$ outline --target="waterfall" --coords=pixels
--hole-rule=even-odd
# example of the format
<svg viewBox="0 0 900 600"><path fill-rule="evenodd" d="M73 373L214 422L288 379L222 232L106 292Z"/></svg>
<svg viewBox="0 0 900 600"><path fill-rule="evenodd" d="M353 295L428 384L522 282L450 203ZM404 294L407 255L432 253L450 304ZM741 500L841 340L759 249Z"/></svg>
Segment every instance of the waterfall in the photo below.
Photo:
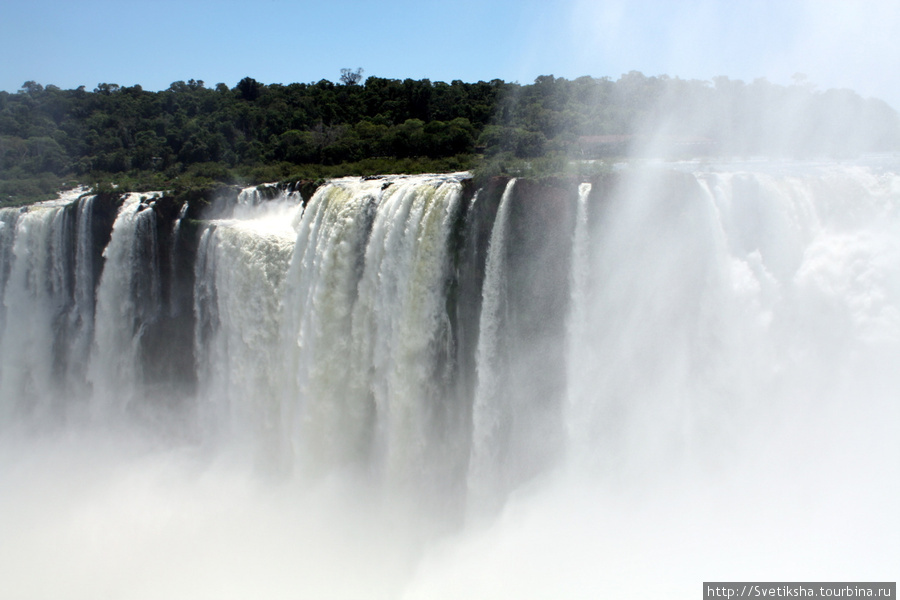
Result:
<svg viewBox="0 0 900 600"><path fill-rule="evenodd" d="M750 564L759 572L784 573L784 563L826 579L830 571L845 569L862 577L890 571L898 558L895 540L900 524L893 511L900 451L897 438L900 344L900 182L896 172L854 165L762 163L708 169L689 162L668 170L624 169L604 186L581 187L573 230L566 345L568 450L559 470L517 488L486 532L475 527L418 572L408 597L430 598L519 596L639 598L649 593L688 599L711 568L735 578ZM659 584L636 585L650 565Z"/></svg>
<svg viewBox="0 0 900 600"><path fill-rule="evenodd" d="M369 366L355 364L352 345L353 328L352 317L364 264L365 248L380 199L384 182L379 180L362 181L351 179L334 181L320 188L311 200L299 223L284 299L284 354L294 367L288 370L285 404L291 408L286 434L295 445L303 469L310 472L356 460L361 462L372 441L365 436L371 432L372 406L368 392Z"/></svg>
<svg viewBox="0 0 900 600"><path fill-rule="evenodd" d="M736 333L728 355L742 354L743 379L755 396L769 393L759 382L777 383L784 396L815 405L853 396L874 384L863 373L879 379L878 387L887 383L879 369L896 353L900 332L900 314L897 302L898 282L898 218L896 176L855 167L821 167L808 174L708 174L699 179L713 205L721 237L720 264L727 287L723 303L732 307L729 326L721 325L722 330ZM736 329L734 321L747 323Z"/></svg>
<svg viewBox="0 0 900 600"><path fill-rule="evenodd" d="M16 237L17 221L22 211L18 208L1 208L0 213L0 299L5 298L5 293L14 259L14 244ZM0 333L5 329L6 313L6 307L4 302L0 302ZM2 371L2 365L0 365L0 371Z"/></svg>
<svg viewBox="0 0 900 600"><path fill-rule="evenodd" d="M153 197L132 193L124 199L114 224L109 244L104 251L105 264L97 290L96 305L95 336L90 358L89 378L94 387L94 402L100 419L110 411L114 413L124 411L139 395L144 383L142 364L142 340L161 312L159 250L157 246L156 215L152 203Z"/></svg>
<svg viewBox="0 0 900 600"><path fill-rule="evenodd" d="M93 217L95 196L89 195L78 201L75 225L75 242L73 296L74 304L69 316L70 339L68 343L68 355L66 361L67 368L72 373L79 373L79 378L69 378L68 392L83 396L88 393L83 376L87 368L94 332L94 298L96 277L94 271L94 251Z"/></svg>
<svg viewBox="0 0 900 600"><path fill-rule="evenodd" d="M295 205L282 214L268 213L256 218L221 220L210 222L201 234L195 273L195 352L199 369L198 376L205 430L242 438L256 438L271 453L271 445L278 443L281 417L281 380L285 367L279 349L281 319L280 296L293 246L294 232L291 223Z"/></svg>
<svg viewBox="0 0 900 600"><path fill-rule="evenodd" d="M16 230L11 254L12 262L4 295L6 321L0 353L2 361L2 377L0 381L0 401L5 420L18 411L49 411L53 408L45 405L57 396L53 383L59 353L58 335L65 335L64 323L60 323L68 304L67 289L68 280L65 259L64 234L65 209L58 207L36 207L21 213L15 224Z"/></svg>
<svg viewBox="0 0 900 600"><path fill-rule="evenodd" d="M448 455L440 442L443 406L448 400L447 361L451 332L444 304L449 270L449 237L457 215L461 186L456 178L427 176L367 180L338 180L324 186L313 196L300 221L283 300L285 352L290 364L283 402L291 443L304 470L312 473L347 464L381 472L388 485L401 487L421 483L431 468L431 483L445 472L436 465L460 459Z"/></svg>
<svg viewBox="0 0 900 600"><path fill-rule="evenodd" d="M177 317L181 309L178 296L176 282L178 278L178 264L179 260L178 253L182 248L182 237L181 239L182 226L190 206L186 201L182 207L172 227L172 241L169 248L169 254L168 258L169 268L169 281L172 283L169 285L167 301L168 309L170 316Z"/></svg>
<svg viewBox="0 0 900 600"><path fill-rule="evenodd" d="M592 183L581 183L578 189L578 198L575 227L573 235L571 269L569 275L570 299L570 312L567 325L567 406L567 430L569 443L575 454L590 444L590 437L585 434L580 426L586 419L585 410L590 406L592 391L589 387L581 387L585 380L584 375L590 370L596 359L588 351L591 340L591 328L587 326L587 314L590 309L588 302L588 292L590 285L590 244L589 199Z"/></svg>
<svg viewBox="0 0 900 600"><path fill-rule="evenodd" d="M196 340L204 398L247 436L263 440L261 452L272 462L296 463L302 472L319 473L352 464L379 473L389 487L420 487L425 479L438 486L447 470L435 465L460 463L454 440L440 443L454 409L448 408L453 338L444 300L450 271L449 237L458 216L461 187L457 177L425 176L366 180L340 179L321 186L299 217L297 204L288 203L294 213L278 215L269 207L210 224L200 238L195 284ZM279 229L263 229L265 222L282 224Z"/></svg>
<svg viewBox="0 0 900 600"><path fill-rule="evenodd" d="M71 193L58 201L49 202L22 209L3 209L0 218L0 257L4 262L0 272L0 296L3 300L0 345L0 394L3 413L11 411L37 412L48 418L63 419L67 410L60 396L84 398L86 393L84 376L93 330L93 267L90 255L92 195L78 199L78 193Z"/></svg>
<svg viewBox="0 0 900 600"><path fill-rule="evenodd" d="M203 211L164 194L74 195L29 207L0 209L0 511L0 526L17 544L0 544L0 562L10 565L7 584L22 597L59 597L60 585L78 596L128 596L145 584L151 596L206 595L234 583L236 592L358 597L361 589L373 597L628 596L628 586L653 563L676 597L687 597L704 578L742 573L748 561L775 575L788 563L823 581L839 570L850 578L876 580L897 563L895 503L900 344L900 175L876 164L762 162L623 167L590 181L491 178L478 190L467 173L330 179L305 197L282 184L231 191ZM34 564L55 565L54 577L36 581ZM724 531L735 544L719 546Z"/></svg>
<svg viewBox="0 0 900 600"><path fill-rule="evenodd" d="M504 430L513 416L511 407L502 387L504 349L500 334L505 315L506 293L506 236L509 210L515 179L510 179L502 196L491 236L487 259L479 328L479 336L476 354L477 380L472 419L473 425L471 455L469 465L468 488L471 496L470 505L481 503L491 504L496 502L496 496L505 486L501 461L505 447Z"/></svg>
<svg viewBox="0 0 900 600"><path fill-rule="evenodd" d="M375 417L374 450L391 485L398 487L446 484L448 462L459 458L446 455L445 435L456 437L444 428L452 426L449 388L452 371L452 334L445 301L449 274L449 239L457 214L461 190L458 181L438 179L414 179L397 182L383 190L369 234L358 292L352 315L351 353L355 371L371 374L364 391L371 399Z"/></svg>

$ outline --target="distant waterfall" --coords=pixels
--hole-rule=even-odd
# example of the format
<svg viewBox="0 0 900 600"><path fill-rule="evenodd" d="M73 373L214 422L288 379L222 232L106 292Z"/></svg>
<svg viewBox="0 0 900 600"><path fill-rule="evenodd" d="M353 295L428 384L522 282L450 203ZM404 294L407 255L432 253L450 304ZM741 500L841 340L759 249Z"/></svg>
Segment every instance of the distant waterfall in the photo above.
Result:
<svg viewBox="0 0 900 600"><path fill-rule="evenodd" d="M834 168L820 167L806 174L705 174L698 179L713 206L721 249L719 264L728 285L726 301L733 310L722 315L721 329L734 335L724 340L730 356L742 355L742 389L755 395L768 393L758 387L761 381L779 381L778 386L805 402L821 402L887 383L881 370L900 350L900 217L897 175L856 167ZM862 373L874 378L865 382Z"/></svg>
<svg viewBox="0 0 900 600"><path fill-rule="evenodd" d="M885 362L900 358L900 276L897 177L857 168L827 166L802 169L679 173L624 173L607 197L583 196L574 239L568 364L570 459L616 479L645 478L663 465L714 464L767 426L763 415L807 415L848 409L848 400L861 394L880 398L891 384Z"/></svg>

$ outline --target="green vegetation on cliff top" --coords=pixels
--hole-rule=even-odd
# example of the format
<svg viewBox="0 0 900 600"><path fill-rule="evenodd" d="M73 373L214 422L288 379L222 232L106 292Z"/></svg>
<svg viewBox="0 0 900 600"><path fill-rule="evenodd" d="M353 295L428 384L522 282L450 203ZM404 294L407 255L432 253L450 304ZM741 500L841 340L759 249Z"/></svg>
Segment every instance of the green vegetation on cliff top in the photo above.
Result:
<svg viewBox="0 0 900 600"><path fill-rule="evenodd" d="M150 92L135 86L101 83L92 91L26 82L18 93L0 92L0 203L22 202L52 195L62 187L80 184L136 190L198 188L224 183L239 184L384 173L473 170L483 175L545 173L563 170L572 159L617 157L630 151L635 140L662 134L676 154L834 156L900 149L900 121L896 112L881 100L865 99L848 90L819 91L799 77L795 86L778 86L763 79L747 84L720 76L711 82L647 76L633 71L617 79L583 77L573 80L543 76L528 86L500 81L469 83L370 77L362 83L261 84L248 76L232 88L220 83L210 89L202 81L174 82L166 91Z"/></svg>

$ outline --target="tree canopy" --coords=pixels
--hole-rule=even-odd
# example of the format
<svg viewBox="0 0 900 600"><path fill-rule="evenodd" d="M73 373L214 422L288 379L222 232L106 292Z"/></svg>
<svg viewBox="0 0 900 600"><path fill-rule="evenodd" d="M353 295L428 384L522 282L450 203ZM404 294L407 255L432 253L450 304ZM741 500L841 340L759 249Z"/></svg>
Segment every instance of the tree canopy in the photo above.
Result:
<svg viewBox="0 0 900 600"><path fill-rule="evenodd" d="M90 92L82 86L70 91L28 80L17 93L0 92L0 201L12 201L54 191L63 183L126 179L163 187L188 174L214 180L277 178L304 164L309 172L369 161L362 169L389 168L389 160L409 169L412 161L427 159L466 168L493 157L529 159L548 156L576 157L612 155L624 152L624 141L660 131L677 140L706 140L707 150L722 154L838 155L900 148L900 121L896 112L881 100L865 99L848 90L818 91L801 76L789 87L758 79L749 84L719 76L710 82L628 73L618 79L583 77L573 80L546 75L526 85L495 80L472 83L369 77L361 84L362 70L343 69L340 84L324 80L315 83L263 84L247 76L231 88L221 82L210 89L202 80L175 81L163 92L144 91L140 85L99 84Z"/></svg>

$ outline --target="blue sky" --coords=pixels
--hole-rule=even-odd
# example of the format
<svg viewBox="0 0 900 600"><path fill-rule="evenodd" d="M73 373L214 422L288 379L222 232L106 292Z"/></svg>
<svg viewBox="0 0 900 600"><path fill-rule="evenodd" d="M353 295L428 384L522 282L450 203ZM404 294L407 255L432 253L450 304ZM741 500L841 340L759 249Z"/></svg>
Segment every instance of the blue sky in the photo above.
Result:
<svg viewBox="0 0 900 600"><path fill-rule="evenodd" d="M247 75L265 83L313 82L322 79L337 80L343 67L363 67L365 76L464 81L499 79L531 83L537 75L617 77L629 71L707 80L718 75L749 81L761 76L778 83L789 83L794 73L803 73L821 89L846 86L866 96L881 97L900 109L900 2L893 0L461 0L456 2L327 0L152 0L0 0L0 90L15 91L28 79L69 89L82 85L90 89L103 82L163 90L174 80L203 79L209 87L222 81L231 87Z"/></svg>

